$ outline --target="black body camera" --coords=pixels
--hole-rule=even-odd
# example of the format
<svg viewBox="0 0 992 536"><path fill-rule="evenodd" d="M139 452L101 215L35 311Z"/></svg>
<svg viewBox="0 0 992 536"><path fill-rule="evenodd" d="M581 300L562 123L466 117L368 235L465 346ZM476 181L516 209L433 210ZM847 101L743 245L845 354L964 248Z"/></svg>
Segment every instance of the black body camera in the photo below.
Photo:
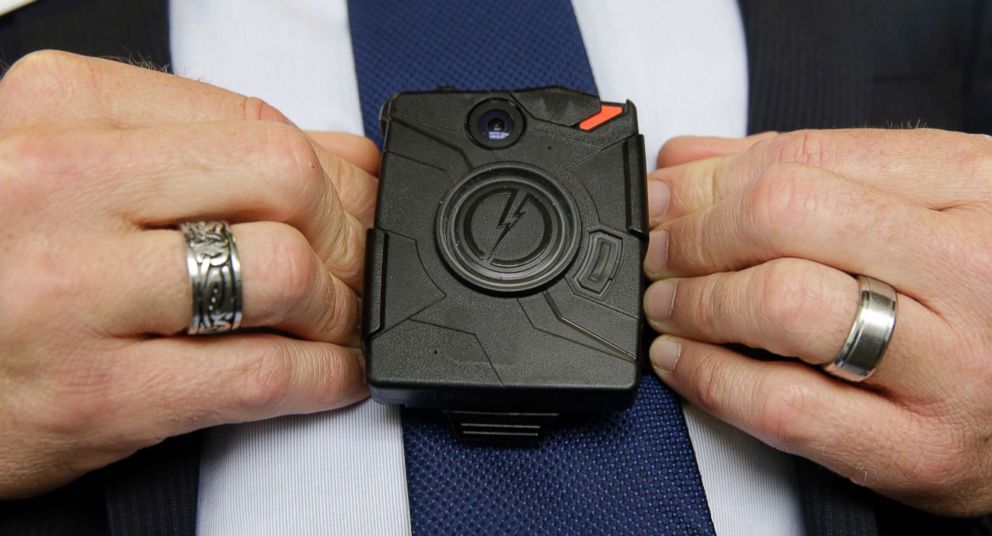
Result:
<svg viewBox="0 0 992 536"><path fill-rule="evenodd" d="M611 411L631 405L638 387L642 346L642 263L646 246L645 172L643 144L632 103L603 103L595 95L556 87L506 92L461 92L450 90L396 94L380 112L385 136L375 225L368 235L362 337L371 396L379 402L448 411L466 436L523 433L536 428L520 419L528 415L540 418L566 411Z"/></svg>

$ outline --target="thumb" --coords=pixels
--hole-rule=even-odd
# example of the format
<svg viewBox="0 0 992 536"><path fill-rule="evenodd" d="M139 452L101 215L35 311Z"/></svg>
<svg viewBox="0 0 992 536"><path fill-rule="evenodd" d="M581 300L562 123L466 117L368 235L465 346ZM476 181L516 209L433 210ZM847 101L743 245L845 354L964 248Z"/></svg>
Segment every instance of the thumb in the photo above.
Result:
<svg viewBox="0 0 992 536"><path fill-rule="evenodd" d="M742 138L708 137L704 136L682 136L672 138L665 143L659 153L657 162L659 168L669 167L707 158L744 151L760 141L777 136L777 132L769 131Z"/></svg>
<svg viewBox="0 0 992 536"><path fill-rule="evenodd" d="M342 132L312 131L305 131L312 139L332 154L342 158L372 175L376 175L378 171L380 154L378 149L374 143L366 137Z"/></svg>

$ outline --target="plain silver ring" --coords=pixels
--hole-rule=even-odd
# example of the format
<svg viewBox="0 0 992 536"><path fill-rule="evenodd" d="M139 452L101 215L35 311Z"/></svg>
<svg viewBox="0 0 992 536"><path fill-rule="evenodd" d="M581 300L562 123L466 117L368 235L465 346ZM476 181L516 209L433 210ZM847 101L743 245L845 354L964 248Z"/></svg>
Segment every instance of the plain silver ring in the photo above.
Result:
<svg viewBox="0 0 992 536"><path fill-rule="evenodd" d="M851 382L860 382L869 378L875 371L886 351L893 335L896 322L897 292L891 285L865 275L857 275L859 289L859 306L847 339L842 348L833 361L823 366L824 370L830 374Z"/></svg>
<svg viewBox="0 0 992 536"><path fill-rule="evenodd" d="M243 312L241 268L236 245L230 226L225 221L194 221L179 225L186 241L186 259L192 295L192 317L187 333L191 335L200 335L222 333L237 329L241 323Z"/></svg>

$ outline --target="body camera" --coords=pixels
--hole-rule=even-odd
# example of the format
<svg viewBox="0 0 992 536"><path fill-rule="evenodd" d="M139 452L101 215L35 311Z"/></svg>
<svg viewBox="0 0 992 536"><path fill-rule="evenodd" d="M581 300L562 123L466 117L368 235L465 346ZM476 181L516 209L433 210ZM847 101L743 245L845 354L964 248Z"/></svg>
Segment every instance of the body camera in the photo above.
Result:
<svg viewBox="0 0 992 536"><path fill-rule="evenodd" d="M371 394L379 402L417 407L474 412L557 412L577 410L608 411L631 405L637 389L642 348L642 263L646 245L645 174L643 140L639 134L633 103L603 103L595 95L554 87L508 92L461 92L449 90L396 94L380 113L385 135L375 226L368 234L362 335Z"/></svg>

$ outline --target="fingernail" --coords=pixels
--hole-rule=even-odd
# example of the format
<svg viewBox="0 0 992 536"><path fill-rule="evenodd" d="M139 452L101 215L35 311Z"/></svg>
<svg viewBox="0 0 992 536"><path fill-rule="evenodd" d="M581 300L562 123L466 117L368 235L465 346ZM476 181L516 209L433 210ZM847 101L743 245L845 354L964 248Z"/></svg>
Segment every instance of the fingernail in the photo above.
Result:
<svg viewBox="0 0 992 536"><path fill-rule="evenodd" d="M666 182L659 180L649 180L647 186L647 191L649 215L649 221L653 221L664 216L668 209L670 198L670 186Z"/></svg>
<svg viewBox="0 0 992 536"><path fill-rule="evenodd" d="M649 351L649 356L654 367L665 372L673 372L681 356L682 347L678 342L666 337L657 337L651 345Z"/></svg>
<svg viewBox="0 0 992 536"><path fill-rule="evenodd" d="M662 273L666 268L668 257L668 231L660 228L651 232L649 238L649 242L644 265L645 272L650 277L656 277Z"/></svg>
<svg viewBox="0 0 992 536"><path fill-rule="evenodd" d="M677 283L675 280L665 280L654 283L646 291L644 300L645 312L650 319L657 321L665 321L669 319L672 314Z"/></svg>

